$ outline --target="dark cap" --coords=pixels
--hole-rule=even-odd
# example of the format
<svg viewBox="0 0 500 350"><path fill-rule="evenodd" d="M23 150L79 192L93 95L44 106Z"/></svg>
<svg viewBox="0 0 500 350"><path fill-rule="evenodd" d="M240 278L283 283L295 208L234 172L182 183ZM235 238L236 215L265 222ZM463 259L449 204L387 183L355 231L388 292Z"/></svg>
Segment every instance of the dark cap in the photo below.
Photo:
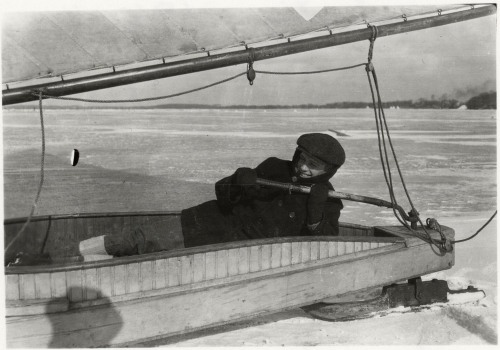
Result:
<svg viewBox="0 0 500 350"><path fill-rule="evenodd" d="M345 162L345 151L339 142L333 137L329 135L320 133L308 133L300 136L297 141L299 148L329 165L339 167Z"/></svg>

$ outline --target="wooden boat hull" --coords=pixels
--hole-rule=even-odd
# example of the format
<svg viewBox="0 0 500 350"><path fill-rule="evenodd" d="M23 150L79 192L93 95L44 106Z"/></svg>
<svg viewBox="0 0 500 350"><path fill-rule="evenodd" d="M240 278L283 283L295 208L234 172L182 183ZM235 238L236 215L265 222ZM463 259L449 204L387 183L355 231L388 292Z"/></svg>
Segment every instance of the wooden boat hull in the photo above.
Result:
<svg viewBox="0 0 500 350"><path fill-rule="evenodd" d="M241 320L272 312L303 306L328 298L368 288L376 287L450 268L454 263L454 253L439 254L426 243L407 234L403 228L391 227L367 227L341 223L341 237L293 237L237 242L93 262L29 267L6 267L6 323L7 345L11 347L72 347L123 346L180 334ZM453 230L445 227L445 234L452 238ZM117 220L118 216L108 222Z"/></svg>

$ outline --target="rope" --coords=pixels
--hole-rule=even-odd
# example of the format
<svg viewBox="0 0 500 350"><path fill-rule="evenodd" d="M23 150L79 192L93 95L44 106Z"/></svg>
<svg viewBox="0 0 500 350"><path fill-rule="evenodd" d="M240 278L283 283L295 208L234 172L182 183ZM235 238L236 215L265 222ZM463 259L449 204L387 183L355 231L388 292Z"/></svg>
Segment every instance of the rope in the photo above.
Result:
<svg viewBox="0 0 500 350"><path fill-rule="evenodd" d="M44 170L45 148L45 138L44 123L42 105L42 92L39 92L39 105L40 117L42 140L41 167L40 172L40 180L36 196L31 208L31 210L26 222L24 223L22 227L14 237L5 248L4 251L5 253L24 231L29 224L33 216L36 207L37 207L41 192L44 181Z"/></svg>
<svg viewBox="0 0 500 350"><path fill-rule="evenodd" d="M43 94L43 98L50 98L62 100L67 100L84 102L97 103L119 103L134 102L132 103L151 101L165 99L199 91L205 89L227 82L235 79L248 73L244 72L236 75L232 77L207 85L197 88L173 94L162 96L139 99L113 100L109 100L89 99L69 97L54 96L50 95ZM36 93L37 97L39 93L42 94L42 91L37 91Z"/></svg>
<svg viewBox="0 0 500 350"><path fill-rule="evenodd" d="M361 63L355 65L337 68L332 69L320 70L316 71L296 72L281 72L265 71L255 70L256 73L266 74L279 75L297 75L310 74L314 74L330 72L337 71L346 70L366 65L365 63Z"/></svg>
<svg viewBox="0 0 500 350"><path fill-rule="evenodd" d="M479 234L493 219L496 216L497 212L496 210L491 217L489 219L476 233L465 239L457 240L453 240L452 243L459 243L467 241L473 238Z"/></svg>
<svg viewBox="0 0 500 350"><path fill-rule="evenodd" d="M389 191L394 214L398 221L409 230L418 237L436 246L441 251L448 251L451 247L446 246L447 239L441 230L438 230L441 237L441 241L433 239L429 233L425 228L412 201L405 182L391 138L384 111L377 77L374 66L372 62L374 45L378 32L376 26L370 25L372 33L368 55L368 61L366 68L373 104L377 130L378 142L380 157L385 180ZM395 208L399 206L395 197L392 175L387 148L386 140L387 138L400 179L414 216L412 219L418 221L425 232L424 236L412 229L397 213ZM371 76L373 77L373 82L375 86L376 99Z"/></svg>

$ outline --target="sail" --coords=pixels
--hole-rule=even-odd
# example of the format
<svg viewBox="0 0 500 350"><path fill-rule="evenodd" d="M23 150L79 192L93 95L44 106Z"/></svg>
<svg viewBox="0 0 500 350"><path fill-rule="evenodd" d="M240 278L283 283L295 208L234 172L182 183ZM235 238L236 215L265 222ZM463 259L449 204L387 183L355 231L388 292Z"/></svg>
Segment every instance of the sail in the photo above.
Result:
<svg viewBox="0 0 500 350"><path fill-rule="evenodd" d="M391 7L387 6L369 7L324 7L312 18L306 19L295 8L237 8L215 9L174 9L64 12L30 12L6 13L2 19L2 83L18 82L43 77L51 77L100 68L112 67L221 49L249 45L279 38L287 38L322 30L339 28L397 18L400 22L405 17L417 14L448 10L461 6Z"/></svg>

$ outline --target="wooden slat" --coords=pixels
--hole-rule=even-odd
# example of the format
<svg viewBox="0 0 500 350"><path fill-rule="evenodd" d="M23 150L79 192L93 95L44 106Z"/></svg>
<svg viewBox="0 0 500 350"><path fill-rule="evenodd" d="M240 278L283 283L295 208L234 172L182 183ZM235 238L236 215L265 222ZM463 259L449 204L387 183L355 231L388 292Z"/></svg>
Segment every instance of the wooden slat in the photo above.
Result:
<svg viewBox="0 0 500 350"><path fill-rule="evenodd" d="M250 247L250 272L255 272L260 271L261 267L262 246L258 245L260 246L254 246Z"/></svg>
<svg viewBox="0 0 500 350"><path fill-rule="evenodd" d="M354 252L358 252L362 250L363 244L362 242L354 242Z"/></svg>
<svg viewBox="0 0 500 350"><path fill-rule="evenodd" d="M228 270L228 274L229 276L233 276L238 274L238 262L239 264L238 257L239 249L229 249L228 252L228 262L227 266Z"/></svg>
<svg viewBox="0 0 500 350"><path fill-rule="evenodd" d="M51 291L50 274L48 273L42 273L38 274L35 274L35 298L38 299L43 299L50 298L51 296Z"/></svg>
<svg viewBox="0 0 500 350"><path fill-rule="evenodd" d="M199 254L195 254L193 258L193 282L197 282L204 281L205 279L206 270L205 263L205 258L206 254L201 253Z"/></svg>
<svg viewBox="0 0 500 350"><path fill-rule="evenodd" d="M301 242L293 242L291 243L292 251L292 257L291 262L292 264L296 264L301 262Z"/></svg>
<svg viewBox="0 0 500 350"><path fill-rule="evenodd" d="M65 297L66 295L66 276L65 272L55 272L50 274L51 286L51 297L54 298L58 298Z"/></svg>
<svg viewBox="0 0 500 350"><path fill-rule="evenodd" d="M269 245L263 245L262 248L262 253L261 262L262 270L266 270L271 268L271 246Z"/></svg>
<svg viewBox="0 0 500 350"><path fill-rule="evenodd" d="M86 300L92 300L97 299L98 295L98 286L97 269L94 268L90 269L84 270L84 286L83 290L84 292L83 299Z"/></svg>
<svg viewBox="0 0 500 350"><path fill-rule="evenodd" d="M363 242L362 245L362 250L367 250L371 249L371 245L370 242Z"/></svg>
<svg viewBox="0 0 500 350"><path fill-rule="evenodd" d="M145 261L140 263L140 269L141 283L140 290L143 291L148 291L153 289L153 281L155 278L155 270L153 270L153 261Z"/></svg>
<svg viewBox="0 0 500 350"><path fill-rule="evenodd" d="M272 244L271 249L271 268L275 268L280 267L281 263L281 244Z"/></svg>
<svg viewBox="0 0 500 350"><path fill-rule="evenodd" d="M179 257L174 257L176 258L169 258L168 261L167 265L168 281L168 286L176 286L180 285L181 281L181 272L182 274L181 265L181 261Z"/></svg>
<svg viewBox="0 0 500 350"><path fill-rule="evenodd" d="M228 276L228 251L226 250L220 250L222 251L217 251L216 256L217 254L216 260L217 258L217 278L223 278Z"/></svg>
<svg viewBox="0 0 500 350"><path fill-rule="evenodd" d="M238 274L244 274L248 273L250 269L249 252L249 247L243 247L239 249Z"/></svg>
<svg viewBox="0 0 500 350"><path fill-rule="evenodd" d="M16 275L6 275L5 278L5 289L6 299L9 300L18 300L20 299L20 295L19 286L20 280L19 275L15 274Z"/></svg>
<svg viewBox="0 0 500 350"><path fill-rule="evenodd" d="M182 285L187 284L189 284L193 282L193 255L189 255L187 256L182 256L180 257L181 267L181 281L180 281Z"/></svg>
<svg viewBox="0 0 500 350"><path fill-rule="evenodd" d="M113 295L113 284L112 267L108 266L104 267L102 267L97 269L97 275L99 288L99 297L109 297Z"/></svg>
<svg viewBox="0 0 500 350"><path fill-rule="evenodd" d="M167 270L167 259L159 259L154 262L154 270L153 289L158 289L165 288L168 284L167 275L168 277Z"/></svg>
<svg viewBox="0 0 500 350"><path fill-rule="evenodd" d="M281 266L290 266L292 262L292 248L291 243L283 243L282 245L281 262Z"/></svg>
<svg viewBox="0 0 500 350"><path fill-rule="evenodd" d="M205 276L206 280L212 280L216 278L217 267L216 260L216 252L207 252L205 255Z"/></svg>
<svg viewBox="0 0 500 350"><path fill-rule="evenodd" d="M126 289L126 293L132 293L140 291L140 287L141 283L140 278L140 268L139 263L133 263L125 265L126 277L125 276L126 281L126 285L125 283Z"/></svg>
<svg viewBox="0 0 500 350"><path fill-rule="evenodd" d="M20 299L24 300L29 299L35 299L36 295L35 288L35 279L33 274L26 274L20 276Z"/></svg>
<svg viewBox="0 0 500 350"><path fill-rule="evenodd" d="M330 242L320 242L319 253L319 258L322 259L328 258L328 243Z"/></svg>
<svg viewBox="0 0 500 350"><path fill-rule="evenodd" d="M315 241L311 242L311 250L310 257L311 261L320 259L319 258L319 242Z"/></svg>
<svg viewBox="0 0 500 350"><path fill-rule="evenodd" d="M82 270L75 270L66 272L67 290L67 296L70 302L78 302L83 300L83 291Z"/></svg>
<svg viewBox="0 0 500 350"><path fill-rule="evenodd" d="M354 251L354 242L346 242L346 249L345 253L348 254L352 254Z"/></svg>
<svg viewBox="0 0 500 350"><path fill-rule="evenodd" d="M304 242L301 242L301 260L302 262L306 262L310 261L311 246L311 242L306 241L302 241Z"/></svg>
<svg viewBox="0 0 500 350"><path fill-rule="evenodd" d="M349 242L337 242L338 254L338 256L341 256L346 254L346 244Z"/></svg>
<svg viewBox="0 0 500 350"><path fill-rule="evenodd" d="M338 242L328 242L328 257L334 257L338 255Z"/></svg>
<svg viewBox="0 0 500 350"><path fill-rule="evenodd" d="M113 294L114 296L126 294L126 272L125 265L117 265L113 267L113 290L114 290Z"/></svg>

